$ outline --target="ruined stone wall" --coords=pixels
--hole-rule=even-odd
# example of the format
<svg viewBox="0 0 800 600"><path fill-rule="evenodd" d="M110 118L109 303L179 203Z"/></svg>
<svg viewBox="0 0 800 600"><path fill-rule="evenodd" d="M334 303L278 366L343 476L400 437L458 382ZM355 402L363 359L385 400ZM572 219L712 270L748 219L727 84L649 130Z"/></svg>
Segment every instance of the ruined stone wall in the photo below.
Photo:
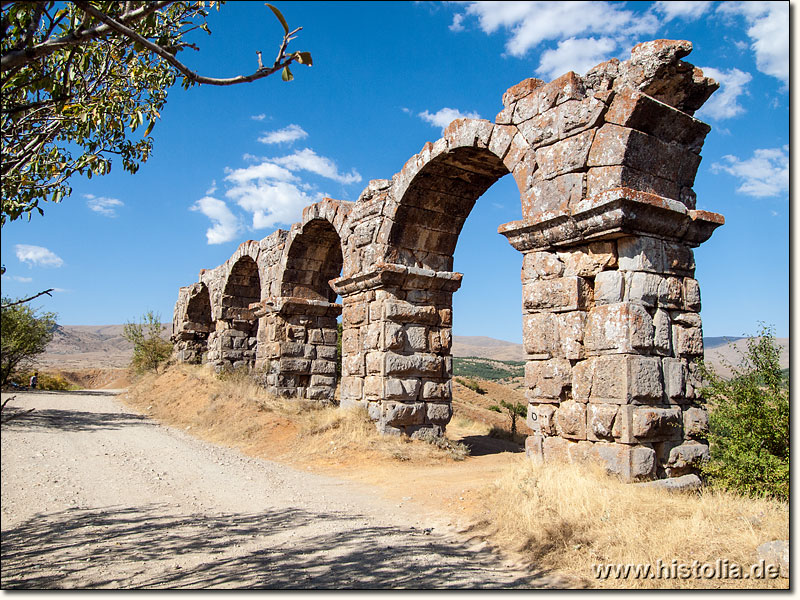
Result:
<svg viewBox="0 0 800 600"><path fill-rule="evenodd" d="M527 439L528 455L539 460L599 460L628 480L678 475L692 469L708 451L704 441L707 417L697 394L693 360L702 355L699 287L694 277L693 248L706 241L723 217L697 209L692 188L708 126L691 116L719 86L681 58L691 52L690 42L659 40L636 45L629 60L603 62L582 77L571 72L549 83L530 78L508 89L495 122L460 118L447 127L441 140L427 144L389 180L372 180L355 203L327 199L305 209L302 221L261 241L244 243L224 265L200 275L211 303L212 323L207 337L188 309L204 292L199 287L181 288L173 322L179 358L203 357L218 367L242 365L255 368L265 385L276 394L331 401L335 384L335 318L341 311L343 323L341 405L364 405L381 432L412 435L425 429L441 434L451 416L452 294L459 288L462 274L453 272L453 254L462 226L480 195L501 177L511 173L519 188L523 220L499 226L499 231L523 255L522 300L529 424L537 433Z"/></svg>

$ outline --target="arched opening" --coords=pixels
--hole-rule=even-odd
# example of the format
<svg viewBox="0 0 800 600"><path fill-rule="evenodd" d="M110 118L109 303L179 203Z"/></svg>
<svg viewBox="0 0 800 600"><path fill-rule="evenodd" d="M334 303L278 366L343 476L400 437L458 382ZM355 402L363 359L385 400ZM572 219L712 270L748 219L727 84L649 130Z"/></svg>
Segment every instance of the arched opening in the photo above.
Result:
<svg viewBox="0 0 800 600"><path fill-rule="evenodd" d="M461 230L477 199L500 178L510 173L502 160L489 150L472 147L463 147L438 156L422 168L401 198L389 242L393 252L392 261L400 264L425 268L435 271L451 271L453 267L453 255Z"/></svg>
<svg viewBox="0 0 800 600"><path fill-rule="evenodd" d="M336 294L328 283L332 279L339 277L342 271L343 259L340 237L331 224L325 219L314 219L304 226L301 234L295 238L289 250L287 264L281 289L283 296L330 302L335 302Z"/></svg>
<svg viewBox="0 0 800 600"><path fill-rule="evenodd" d="M238 259L230 271L222 296L222 318L227 324L227 328L222 334L223 359L234 368L245 367L252 368L255 364L258 342L259 320L250 308L251 304L258 303L261 299L261 286L257 263L249 256L245 255Z"/></svg>
<svg viewBox="0 0 800 600"><path fill-rule="evenodd" d="M369 306L370 326L362 329L369 340L373 315L383 315L380 370L374 367L376 360L368 355L363 395L376 418L378 429L384 432L418 435L423 429L441 433L453 415L452 395L453 293L461 287L461 274L453 272L455 251L467 221L479 198L499 180L510 173L501 158L486 148L462 147L437 155L418 171L400 197L388 240L387 269L400 273L407 269L406 276L385 275L382 300L369 301L383 306ZM502 202L513 205L481 226L468 245L483 246L487 236L496 236L505 257L508 253L506 240L496 234L499 225L521 213L520 194L511 177L500 187L502 193L510 194ZM522 257L516 256L516 270L503 287L513 299L513 312L519 329L520 301L519 267ZM493 313L492 296L501 292L488 287L479 291L484 307L477 319L490 322ZM489 213L482 208L479 212L484 216ZM479 279L470 270L468 276Z"/></svg>
<svg viewBox="0 0 800 600"><path fill-rule="evenodd" d="M209 335L213 329L213 322L209 292L207 287L201 284L200 290L190 296L187 305L186 313L188 330L192 335L192 339L186 341L184 361L199 364L205 361L205 355L208 349L208 341Z"/></svg>
<svg viewBox="0 0 800 600"><path fill-rule="evenodd" d="M273 358L274 390L278 395L304 398L333 403L337 384L337 343L339 339L337 318L341 313L341 305L336 303L337 295L328 282L340 276L343 264L342 244L338 233L328 220L318 217L307 222L291 240L281 281L280 309L274 317L274 325L271 329L280 352Z"/></svg>

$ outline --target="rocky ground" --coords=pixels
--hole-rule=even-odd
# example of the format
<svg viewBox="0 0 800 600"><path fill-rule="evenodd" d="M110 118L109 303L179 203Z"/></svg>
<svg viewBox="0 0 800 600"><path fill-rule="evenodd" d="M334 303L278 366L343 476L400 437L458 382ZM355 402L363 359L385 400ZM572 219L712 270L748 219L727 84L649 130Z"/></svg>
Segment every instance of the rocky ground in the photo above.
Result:
<svg viewBox="0 0 800 600"><path fill-rule="evenodd" d="M565 579L524 568L459 534L447 514L416 503L411 496L390 499L379 495L372 486L302 471L270 461L245 457L236 451L200 441L183 431L159 425L123 406L109 393L21 393L9 404L10 410L35 408L35 412L2 425L2 588L103 588L480 588L485 589L565 586Z"/></svg>

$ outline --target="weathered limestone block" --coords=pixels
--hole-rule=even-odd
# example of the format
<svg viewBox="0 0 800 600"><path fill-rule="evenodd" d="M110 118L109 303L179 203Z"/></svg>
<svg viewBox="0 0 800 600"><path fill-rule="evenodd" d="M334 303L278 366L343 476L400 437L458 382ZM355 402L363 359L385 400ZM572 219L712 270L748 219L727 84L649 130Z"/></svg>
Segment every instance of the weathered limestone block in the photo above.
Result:
<svg viewBox="0 0 800 600"><path fill-rule="evenodd" d="M586 425L587 421L586 408L585 404L573 401L567 401L561 403L556 412L556 428L559 435L566 438L578 440L586 440Z"/></svg>
<svg viewBox="0 0 800 600"><path fill-rule="evenodd" d="M547 436L557 435L554 415L556 411L556 406L549 404L528 404L526 423L531 430L536 434Z"/></svg>
<svg viewBox="0 0 800 600"><path fill-rule="evenodd" d="M584 349L583 344L587 315L587 311L572 311L555 315L558 325L559 356L565 358L572 360L576 360L584 358Z"/></svg>
<svg viewBox="0 0 800 600"><path fill-rule="evenodd" d="M584 278L575 276L543 281L536 280L523 285L523 304L525 309L533 311L538 310L565 311L582 310L588 307L592 300L592 288Z"/></svg>
<svg viewBox="0 0 800 600"><path fill-rule="evenodd" d="M533 148L535 148L556 142L559 138L559 130L558 115L556 111L547 111L541 114L537 114L528 120L517 122L517 128L527 143ZM524 116L530 112L529 109L534 101L522 102L522 108L519 102L515 111L514 121L520 116Z"/></svg>
<svg viewBox="0 0 800 600"><path fill-rule="evenodd" d="M543 179L550 179L556 176L585 169L595 135L595 130L587 130L547 146L541 147L535 151L536 161Z"/></svg>
<svg viewBox="0 0 800 600"><path fill-rule="evenodd" d="M526 280L549 279L554 279L563 276L564 265L554 252L530 252L523 255L522 279L524 283Z"/></svg>
<svg viewBox="0 0 800 600"><path fill-rule="evenodd" d="M530 96L535 91L544 85L545 85L545 82L539 79L533 78L528 78L513 86L512 86L503 94L502 99L503 106L507 107L523 98ZM536 105L538 108L538 96L533 96L536 100Z"/></svg>
<svg viewBox="0 0 800 600"><path fill-rule="evenodd" d="M647 173L659 178L674 182L680 186L692 187L699 162L699 156L676 144L666 143L655 137L636 130L608 123L597 130L591 150L588 155L588 167L597 167L622 165Z"/></svg>
<svg viewBox="0 0 800 600"><path fill-rule="evenodd" d="M680 309L684 307L683 298L684 295L683 290L684 288L682 279L677 277L664 277L661 282L658 292L658 305L660 308L675 309Z"/></svg>
<svg viewBox="0 0 800 600"><path fill-rule="evenodd" d="M683 299L684 297L683 309L687 311L699 312L701 309L701 301L699 283L695 279L687 277L683 279ZM676 306L673 308L680 308L680 306Z"/></svg>
<svg viewBox="0 0 800 600"><path fill-rule="evenodd" d="M445 403L428 402L426 405L426 421L438 425L446 425L450 420L453 413L452 406L449 402Z"/></svg>
<svg viewBox="0 0 800 600"><path fill-rule="evenodd" d="M572 379L571 374L572 369L569 360L556 358L548 360L532 360L527 362L525 366L525 379L528 387L534 396L545 398L561 398L566 388L570 387Z"/></svg>
<svg viewBox="0 0 800 600"><path fill-rule="evenodd" d="M280 371L283 373L308 373L312 363L312 361L308 359L281 357L280 360Z"/></svg>
<svg viewBox="0 0 800 600"><path fill-rule="evenodd" d="M583 199L585 188L585 175L581 173L568 173L548 179L532 181L530 186L525 186L528 191L522 198L522 215L526 216L567 213L570 209Z"/></svg>
<svg viewBox="0 0 800 600"><path fill-rule="evenodd" d="M613 189L625 188L648 193L663 197L677 200L681 198L681 186L677 183L628 166L614 165L589 168L586 174L586 197L591 198ZM687 196L687 200L691 201L692 196ZM689 207L694 209L694 203Z"/></svg>
<svg viewBox="0 0 800 600"><path fill-rule="evenodd" d="M420 379L405 379L387 378L384 382L384 390L383 397L386 399L410 401L415 401L418 397L421 384Z"/></svg>
<svg viewBox="0 0 800 600"><path fill-rule="evenodd" d="M661 401L663 390L661 368L661 358L636 355L606 355L586 359L573 367L572 394L576 400L615 404L644 403L655 403Z"/></svg>
<svg viewBox="0 0 800 600"><path fill-rule="evenodd" d="M396 322L409 323L426 324L431 325L436 323L438 316L435 307L431 306L420 306L402 301L384 301L385 318Z"/></svg>
<svg viewBox="0 0 800 600"><path fill-rule="evenodd" d="M689 441L671 449L669 454L669 458L666 465L666 469L668 476L672 477L679 476L698 469L701 463L709 459L709 447L705 444L693 441Z"/></svg>
<svg viewBox="0 0 800 600"><path fill-rule="evenodd" d="M638 304L626 302L596 306L589 311L586 324L584 347L588 353L631 353L648 352L653 348L654 338L653 320L644 307Z"/></svg>
<svg viewBox="0 0 800 600"><path fill-rule="evenodd" d="M559 324L555 313L542 312L523 316L523 345L526 353L543 359L550 358L557 355L559 350Z"/></svg>
<svg viewBox="0 0 800 600"><path fill-rule="evenodd" d="M557 256L564 264L564 276L594 277L602 271L616 266L616 250L614 242L595 242L585 246L581 246L557 252Z"/></svg>
<svg viewBox="0 0 800 600"><path fill-rule="evenodd" d="M384 362L386 375L401 376L441 377L443 372L443 357L434 354L416 353L412 355L402 355L391 352L386 352L382 358Z"/></svg>
<svg viewBox="0 0 800 600"><path fill-rule="evenodd" d="M413 325L406 325L404 328L406 341L405 348L406 352L424 352L428 351L428 330L425 326Z"/></svg>
<svg viewBox="0 0 800 600"><path fill-rule="evenodd" d="M638 91L622 89L616 93L604 118L606 122L634 129L652 135L665 142L675 142L686 147L694 153L699 153L705 138L711 127L689 115Z"/></svg>
<svg viewBox="0 0 800 600"><path fill-rule="evenodd" d="M612 404L587 404L587 439L594 441L607 440L613 440L613 430L619 407Z"/></svg>
<svg viewBox="0 0 800 600"><path fill-rule="evenodd" d="M383 402L383 413L381 421L387 425L394 427L420 424L424 422L426 411L426 407L425 403Z"/></svg>
<svg viewBox="0 0 800 600"><path fill-rule="evenodd" d="M629 444L643 441L652 442L680 439L682 435L683 416L680 407L673 407L667 408L636 406L629 405L620 408L619 414L614 433L620 442Z"/></svg>
<svg viewBox="0 0 800 600"><path fill-rule="evenodd" d="M617 242L619 269L623 271L641 271L663 274L693 275L695 266L693 252L689 247L682 244L674 243L647 236L620 238Z"/></svg>
<svg viewBox="0 0 800 600"><path fill-rule="evenodd" d="M702 327L700 316L696 313L689 312L671 311L670 316L673 324L672 335L672 343L675 355L682 357L686 356L688 357L703 356L703 350Z"/></svg>
<svg viewBox="0 0 800 600"><path fill-rule="evenodd" d="M672 348L672 332L671 321L667 310L657 309L653 318L654 332L654 347L655 353L664 356L670 356Z"/></svg>
<svg viewBox="0 0 800 600"><path fill-rule="evenodd" d="M594 296L595 305L613 304L622 302L624 298L625 288L625 280L622 271L612 270L599 272L595 277Z"/></svg>
<svg viewBox="0 0 800 600"><path fill-rule="evenodd" d="M343 360L342 369L343 375L352 376L365 376L365 366L364 355L360 354L348 355L343 356Z"/></svg>
<svg viewBox="0 0 800 600"><path fill-rule="evenodd" d="M656 475L656 459L654 450L644 445L632 446L603 442L597 442L592 447L590 457L604 466L608 473L618 476L625 481L637 481L649 479Z"/></svg>
<svg viewBox="0 0 800 600"><path fill-rule="evenodd" d="M662 367L663 371L665 396L672 401L680 401L685 396L686 390L686 378L687 368L684 361L678 358L668 357L662 358Z"/></svg>
<svg viewBox="0 0 800 600"><path fill-rule="evenodd" d="M708 436L709 418L709 414L704 408L698 407L689 407L683 412L684 433L685 437L696 439L704 439Z"/></svg>
<svg viewBox="0 0 800 600"><path fill-rule="evenodd" d="M449 381L442 383L431 381L425 381L422 388L422 398L425 400L434 400L445 399L449 400L451 397L451 382Z"/></svg>
<svg viewBox="0 0 800 600"><path fill-rule="evenodd" d="M661 285L664 280L662 276L653 273L639 272L627 273L626 280L626 289L625 300L628 302L633 302L641 304L647 307L655 307L659 297L659 290Z"/></svg>

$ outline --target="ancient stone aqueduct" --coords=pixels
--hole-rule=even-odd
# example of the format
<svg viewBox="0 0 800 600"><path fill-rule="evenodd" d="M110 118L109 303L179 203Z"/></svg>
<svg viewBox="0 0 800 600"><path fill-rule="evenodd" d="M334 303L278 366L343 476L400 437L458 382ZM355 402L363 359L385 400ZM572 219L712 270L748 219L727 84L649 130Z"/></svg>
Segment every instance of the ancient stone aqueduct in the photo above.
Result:
<svg viewBox="0 0 800 600"><path fill-rule="evenodd" d="M389 180L372 180L355 203L326 199L304 209L301 222L256 241L245 241L223 265L200 272L198 283L180 289L172 326L178 361L210 363L218 368L246 366L276 395L332 402L336 391L337 316L343 316L342 367L339 395L341 407L364 405L380 432L414 435L427 428L441 434L451 417L451 345L452 297L463 277L452 270L457 237L476 200L498 179L510 173L519 187L523 220L500 225L499 230L522 255L522 318L529 425L534 431L525 444L529 456L540 461L597 459L626 480L672 477L691 472L706 454L707 413L696 390L694 359L703 354L699 290L692 251L725 221L719 214L698 210L692 188L708 126L691 116L719 86L681 58L691 52L690 42L659 40L636 45L628 61L608 60L582 76L570 72L549 83L529 78L507 90L495 122L467 119L454 120L436 143L428 143Z"/></svg>

